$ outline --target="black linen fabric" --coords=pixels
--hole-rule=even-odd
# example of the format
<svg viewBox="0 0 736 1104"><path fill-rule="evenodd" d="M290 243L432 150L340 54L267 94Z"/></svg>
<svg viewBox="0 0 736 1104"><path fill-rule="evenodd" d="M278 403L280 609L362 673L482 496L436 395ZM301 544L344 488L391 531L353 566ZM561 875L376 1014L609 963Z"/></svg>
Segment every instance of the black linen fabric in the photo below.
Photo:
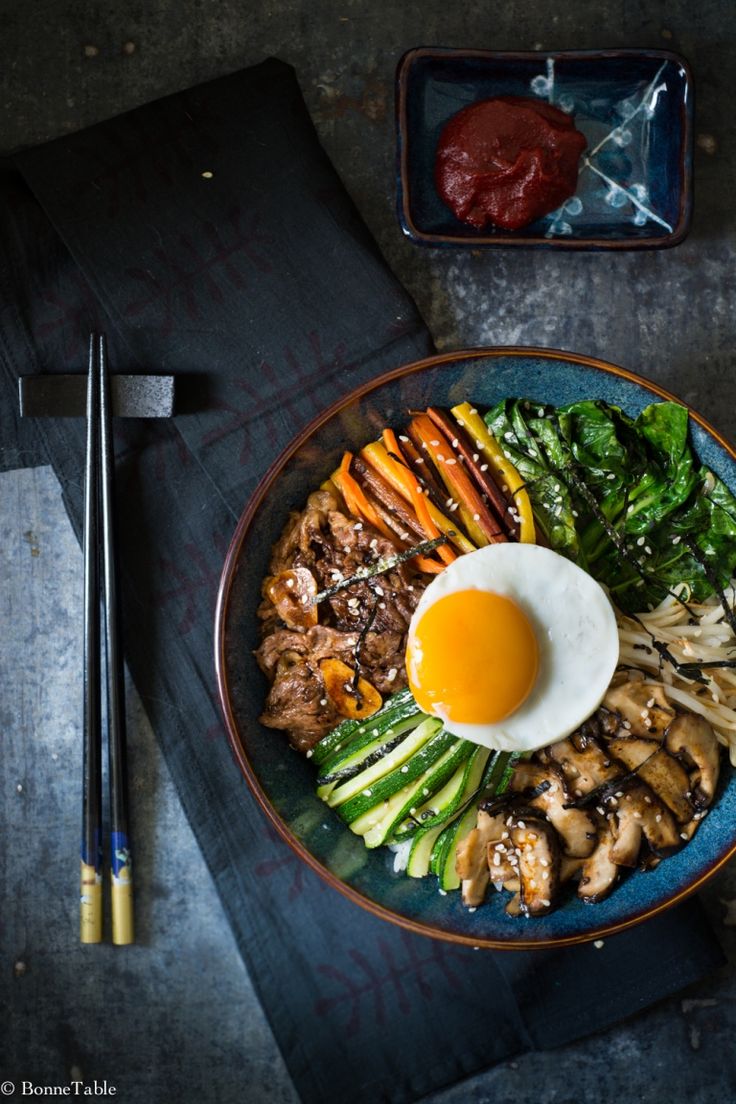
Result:
<svg viewBox="0 0 736 1104"><path fill-rule="evenodd" d="M269 829L232 760L216 708L212 665L214 601L222 560L235 523L260 476L299 429L329 403L362 381L432 351L431 340L411 301L387 268L317 141L292 69L272 60L6 160L0 171L0 422L2 467L52 463L75 531L81 532L84 429L81 420L18 420L17 376L26 373L83 370L88 330L106 330L115 371L174 372L183 383L184 409L170 422L118 422L115 427L128 664L296 1088L305 1103L411 1101L524 1050L560 1045L608 1026L701 977L723 959L696 900L605 942L555 952L489 953L412 935L365 913L323 883Z"/></svg>

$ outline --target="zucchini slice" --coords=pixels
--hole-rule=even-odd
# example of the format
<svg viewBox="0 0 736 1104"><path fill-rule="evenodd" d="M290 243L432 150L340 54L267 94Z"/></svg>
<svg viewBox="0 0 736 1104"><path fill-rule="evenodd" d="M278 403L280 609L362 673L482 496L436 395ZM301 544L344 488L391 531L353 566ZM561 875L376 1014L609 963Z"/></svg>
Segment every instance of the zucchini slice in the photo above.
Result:
<svg viewBox="0 0 736 1104"><path fill-rule="evenodd" d="M325 772L317 779L317 794L322 800L326 800L331 792L339 785L360 773L377 762L401 743L405 737L407 732L417 727L427 718L424 714L418 713L390 726L380 735L378 727L372 729L367 742L361 739L357 748L351 744L334 758L334 765L327 774L327 768L322 768Z"/></svg>
<svg viewBox="0 0 736 1104"><path fill-rule="evenodd" d="M478 800L473 800L463 813L441 834L446 837L442 851L437 863L437 871L440 888L445 891L457 890L462 882L455 869L457 850L459 844L476 825L478 813Z"/></svg>
<svg viewBox="0 0 736 1104"><path fill-rule="evenodd" d="M455 740L438 760L413 783L400 790L403 800L398 802L391 799L362 818L360 828L357 822L351 824L351 828L359 834L363 834L366 847L371 848L381 845L389 840L395 827L410 814L412 809L429 795L440 789L444 783L455 771L459 763L468 757L470 752L466 741ZM363 823L367 824L367 831L359 830Z"/></svg>
<svg viewBox="0 0 736 1104"><path fill-rule="evenodd" d="M402 764L385 774L375 782L341 805L338 811L341 818L349 824L354 820L389 798L409 783L414 782L426 775L447 750L457 743L457 738L443 729L441 725L428 740ZM432 792L425 786L426 792L420 800ZM375 762L361 776L366 775ZM392 753L388 752L382 758L387 758Z"/></svg>
<svg viewBox="0 0 736 1104"><path fill-rule="evenodd" d="M399 842L416 827L417 822L426 828L444 824L452 814L459 810L479 789L488 760L491 754L490 749L480 746L474 746L467 761L460 766L442 789L427 800L412 817L400 824L394 834L395 841Z"/></svg>
<svg viewBox="0 0 736 1104"><path fill-rule="evenodd" d="M348 742L352 743L377 725L383 730L419 710L408 688L398 692L387 699L378 711L365 720L345 719L319 741L312 750L311 760L317 766L322 767L332 754L346 748Z"/></svg>
<svg viewBox="0 0 736 1104"><path fill-rule="evenodd" d="M346 781L336 786L326 797L327 804L333 807L339 806L361 793L369 799L373 794L362 792L371 789L374 783L404 763L427 743L442 727L442 722L435 718L427 718L405 736L399 744L380 759L367 768Z"/></svg>
<svg viewBox="0 0 736 1104"><path fill-rule="evenodd" d="M421 829L414 838L408 860L406 870L408 876L417 878L426 876L429 872L429 866L430 856L436 839L442 830L443 825L438 825L432 828Z"/></svg>

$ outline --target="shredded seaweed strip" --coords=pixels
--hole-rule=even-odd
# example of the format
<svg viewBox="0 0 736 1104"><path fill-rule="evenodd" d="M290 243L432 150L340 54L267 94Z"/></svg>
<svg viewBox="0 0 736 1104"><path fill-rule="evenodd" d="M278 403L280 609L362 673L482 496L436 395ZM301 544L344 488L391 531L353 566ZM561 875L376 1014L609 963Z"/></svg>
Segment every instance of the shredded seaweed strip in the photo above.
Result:
<svg viewBox="0 0 736 1104"><path fill-rule="evenodd" d="M350 587L391 570L418 555L424 555L447 543L454 532L451 532L421 543L391 556L379 559L374 565L359 569L356 574L340 581L321 591L312 598L310 605L315 605Z"/></svg>
<svg viewBox="0 0 736 1104"><path fill-rule="evenodd" d="M353 654L355 662L355 673L352 682L352 691L359 705L362 703L362 695L359 688L359 684L361 665L361 652L366 640L369 631L375 619L379 606L380 597L373 592L375 600L361 629L355 646L353 650Z"/></svg>

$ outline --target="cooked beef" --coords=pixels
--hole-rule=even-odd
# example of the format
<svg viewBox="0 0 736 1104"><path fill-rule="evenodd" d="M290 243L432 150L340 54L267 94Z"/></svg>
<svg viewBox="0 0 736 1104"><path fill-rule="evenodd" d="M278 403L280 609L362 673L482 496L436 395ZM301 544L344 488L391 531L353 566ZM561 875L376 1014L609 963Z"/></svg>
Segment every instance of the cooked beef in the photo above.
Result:
<svg viewBox="0 0 736 1104"><path fill-rule="evenodd" d="M311 495L303 512L293 515L273 549L269 577L264 581L263 600L258 610L264 636L255 656L271 684L261 722L269 727L286 730L293 745L305 752L342 719L327 695L319 665L325 658L337 658L355 670L355 650L360 634L370 617L370 629L365 635L359 652L360 674L382 694L392 693L406 686L404 655L408 626L414 609L429 579L406 564L345 589L319 604L317 626L288 628L268 595L269 580L287 570L302 567L312 572L320 591L397 552L399 546L366 524L357 523L341 511L337 496L323 489Z"/></svg>

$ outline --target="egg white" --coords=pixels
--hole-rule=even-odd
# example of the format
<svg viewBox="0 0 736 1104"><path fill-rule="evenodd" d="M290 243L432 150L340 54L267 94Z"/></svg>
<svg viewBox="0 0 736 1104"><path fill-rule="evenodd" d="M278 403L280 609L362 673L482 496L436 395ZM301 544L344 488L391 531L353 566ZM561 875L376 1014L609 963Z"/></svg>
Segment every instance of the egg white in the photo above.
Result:
<svg viewBox="0 0 736 1104"><path fill-rule="evenodd" d="M458 736L499 751L531 752L568 736L597 709L606 691L619 660L619 641L614 610L604 588L582 569L554 551L532 544L507 543L491 545L459 557L429 584L415 610L409 627L408 642L412 648L418 623L429 608L441 598L455 592L474 589L492 592L513 599L527 616L535 632L539 651L539 672L531 692L519 708L502 721L488 725L450 722L441 706L434 709L449 731ZM462 641L447 641L448 648L462 647Z"/></svg>

